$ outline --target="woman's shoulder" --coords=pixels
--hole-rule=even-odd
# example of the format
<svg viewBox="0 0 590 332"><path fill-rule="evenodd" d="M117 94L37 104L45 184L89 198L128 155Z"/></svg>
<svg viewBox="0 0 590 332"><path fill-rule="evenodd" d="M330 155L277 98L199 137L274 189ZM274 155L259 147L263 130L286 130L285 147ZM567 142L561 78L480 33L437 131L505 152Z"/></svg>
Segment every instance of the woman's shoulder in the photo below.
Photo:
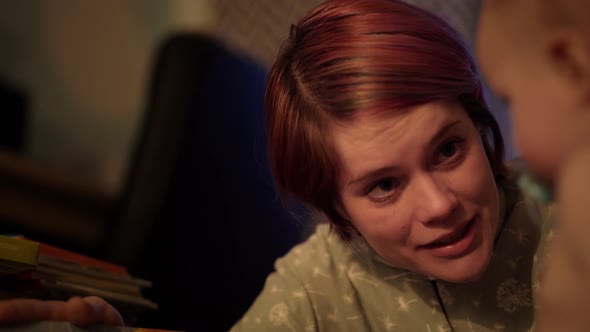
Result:
<svg viewBox="0 0 590 332"><path fill-rule="evenodd" d="M287 255L276 262L276 270L277 274L287 274L292 278L296 278L300 284L317 286L327 291L339 293L349 291L364 293L379 289L393 295L408 292L408 283L415 282L429 282L429 278L407 270L393 266L380 257L362 238L349 241L343 239L326 224L318 224L308 239L292 249Z"/></svg>
<svg viewBox="0 0 590 332"><path fill-rule="evenodd" d="M276 271L268 277L263 290L246 314L231 331L305 331L352 331L385 330L394 325L402 330L418 330L426 325L437 326L446 323L445 315L431 302L438 298L429 281L415 279L412 273L392 268L386 268L369 257L360 258L355 250L345 248L346 242L337 237L330 231L328 226L319 226L310 237L277 262Z"/></svg>
<svg viewBox="0 0 590 332"><path fill-rule="evenodd" d="M321 223L316 226L314 231L310 234L306 240L292 248L286 255L277 260L275 268L279 274L281 269L289 269L301 278L306 279L312 277L320 271L326 276L333 276L338 273L339 266L346 265L354 258L352 254L354 250L351 245L342 239L331 229L329 224L325 223Z"/></svg>
<svg viewBox="0 0 590 332"><path fill-rule="evenodd" d="M539 199L542 195L531 194L529 189L523 189L529 182L521 180L528 174L522 160L517 159L508 164L510 173L501 186L506 193L506 201L508 206L512 205L512 208L508 210L505 216L505 222L504 233L513 237L509 242L514 248L509 250L511 256L518 250L531 250L530 254L524 256L532 256L532 283L535 289L538 289L539 277L541 272L543 271L548 251L548 246L553 238L553 230L557 217L556 207L555 203L545 199Z"/></svg>
<svg viewBox="0 0 590 332"><path fill-rule="evenodd" d="M377 256L361 239L349 242L344 240L331 230L329 224L320 224L306 240L294 248L285 256L276 262L276 271L267 279L266 296L272 296L273 291L290 294L288 302L284 302L291 312L303 312L302 303L308 303L317 325L322 326L321 330L340 330L344 329L365 330L380 330L383 326L382 311L393 313L389 316L403 327L410 329L424 326L423 314L427 312L432 315L432 301L437 298L429 279L409 271L391 266ZM439 321L436 315L431 317L435 321Z"/></svg>

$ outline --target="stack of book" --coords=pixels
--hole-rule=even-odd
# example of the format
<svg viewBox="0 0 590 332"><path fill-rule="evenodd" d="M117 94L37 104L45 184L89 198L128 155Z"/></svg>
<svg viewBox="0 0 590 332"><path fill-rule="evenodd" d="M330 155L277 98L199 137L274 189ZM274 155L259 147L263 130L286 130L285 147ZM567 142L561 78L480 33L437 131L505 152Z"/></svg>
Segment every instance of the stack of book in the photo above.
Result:
<svg viewBox="0 0 590 332"><path fill-rule="evenodd" d="M142 294L142 290L147 287L151 287L151 282L131 275L125 267L102 260L86 256L43 243L32 241L21 236L0 236L0 298L24 297L57 300L66 300L73 296L88 296L93 295L103 298L115 307L123 316L126 322L133 324L134 318L139 312L157 309L157 304L145 298Z"/></svg>

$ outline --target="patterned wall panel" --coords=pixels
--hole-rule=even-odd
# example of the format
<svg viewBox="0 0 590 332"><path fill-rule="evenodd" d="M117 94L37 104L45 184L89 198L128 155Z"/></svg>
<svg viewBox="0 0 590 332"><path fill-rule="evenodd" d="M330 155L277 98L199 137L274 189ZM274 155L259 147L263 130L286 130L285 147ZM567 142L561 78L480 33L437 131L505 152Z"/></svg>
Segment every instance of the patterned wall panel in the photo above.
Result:
<svg viewBox="0 0 590 332"><path fill-rule="evenodd" d="M320 0L217 0L216 5L221 17L215 31L216 35L227 42L230 46L244 51L253 57L266 64L270 63L276 54L282 42L288 35L290 25L295 22L310 9L323 1ZM480 0L407 0L409 2L427 9L446 19L449 23L465 35L468 41L472 40L476 22L476 18Z"/></svg>

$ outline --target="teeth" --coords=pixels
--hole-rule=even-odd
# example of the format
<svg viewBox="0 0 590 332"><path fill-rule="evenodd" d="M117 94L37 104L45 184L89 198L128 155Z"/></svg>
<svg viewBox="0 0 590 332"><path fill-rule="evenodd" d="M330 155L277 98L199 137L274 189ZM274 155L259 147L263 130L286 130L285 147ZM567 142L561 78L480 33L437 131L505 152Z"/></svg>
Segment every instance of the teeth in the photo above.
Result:
<svg viewBox="0 0 590 332"><path fill-rule="evenodd" d="M461 232L454 236L445 240L439 241L433 243L434 246L444 246L454 242L458 240L463 237L466 233L468 229L468 227L464 227Z"/></svg>

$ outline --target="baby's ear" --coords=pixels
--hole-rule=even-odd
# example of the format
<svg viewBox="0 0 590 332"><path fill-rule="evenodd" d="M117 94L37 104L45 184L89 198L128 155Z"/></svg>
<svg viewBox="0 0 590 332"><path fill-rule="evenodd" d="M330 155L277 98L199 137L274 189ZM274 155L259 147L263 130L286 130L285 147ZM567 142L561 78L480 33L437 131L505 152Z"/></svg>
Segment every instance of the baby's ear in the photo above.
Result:
<svg viewBox="0 0 590 332"><path fill-rule="evenodd" d="M583 31L575 27L558 28L549 35L547 48L550 64L557 73L572 90L575 96L579 96L584 103L590 103L590 36L583 33Z"/></svg>

